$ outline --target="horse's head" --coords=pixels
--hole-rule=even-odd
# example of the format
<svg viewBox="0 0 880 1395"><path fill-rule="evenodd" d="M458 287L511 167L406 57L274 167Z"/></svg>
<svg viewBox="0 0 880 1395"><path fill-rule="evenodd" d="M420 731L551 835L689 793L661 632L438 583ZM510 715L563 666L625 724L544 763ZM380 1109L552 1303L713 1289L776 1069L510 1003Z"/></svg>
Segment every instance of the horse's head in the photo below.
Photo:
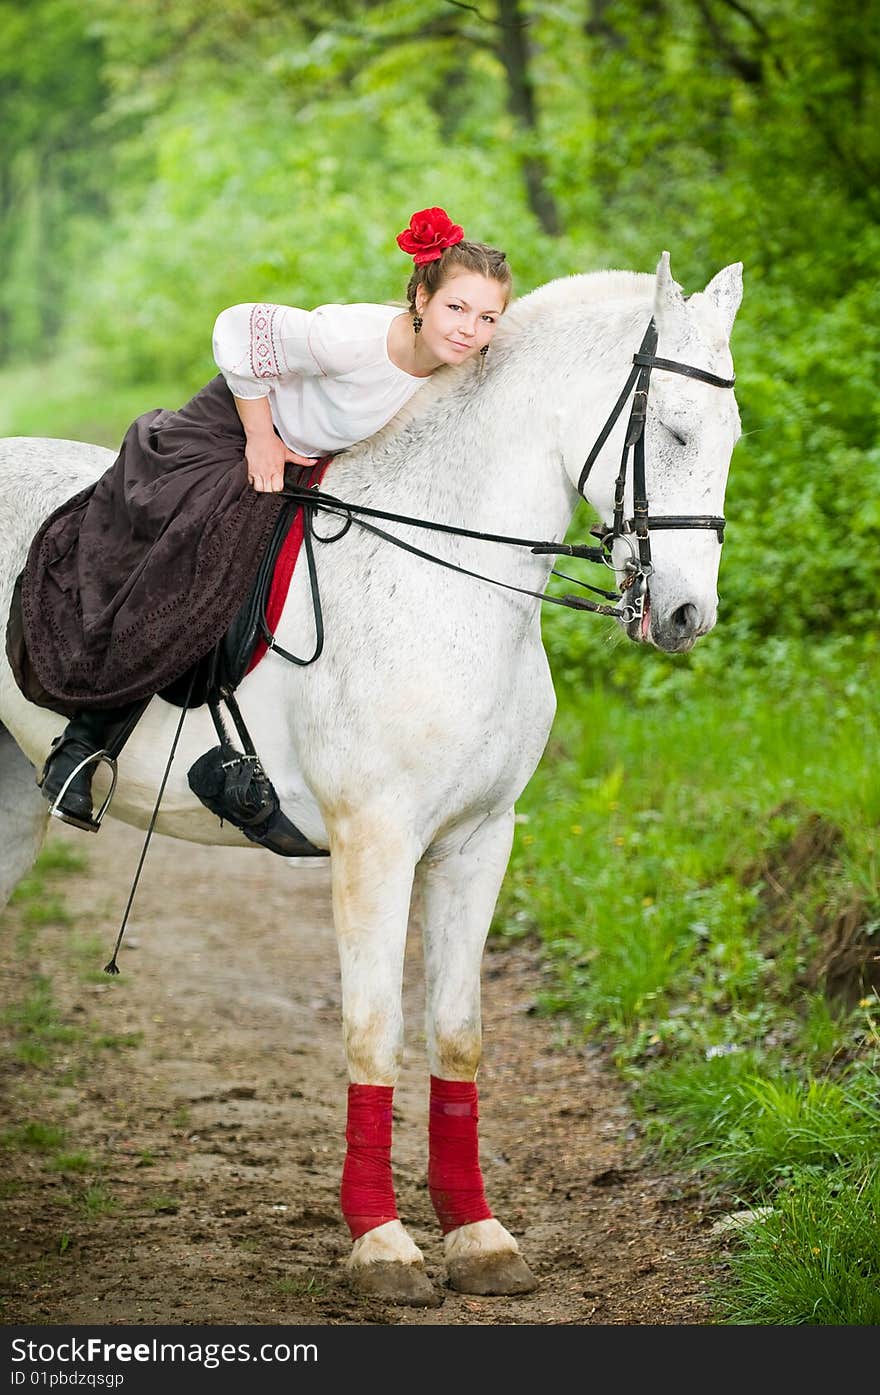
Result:
<svg viewBox="0 0 880 1395"><path fill-rule="evenodd" d="M624 614L620 621L631 639L671 652L685 652L715 624L725 488L732 451L741 430L732 386L733 370L728 338L742 297L742 264L737 262L721 270L702 291L685 298L670 272L668 253L664 253L658 266L653 303L653 331L631 346L625 372L631 372L630 392L618 403L619 413L605 441L589 453L588 467L573 458L566 462L570 477L599 513L606 531L606 543L623 587ZM613 399L603 408L612 417Z"/></svg>

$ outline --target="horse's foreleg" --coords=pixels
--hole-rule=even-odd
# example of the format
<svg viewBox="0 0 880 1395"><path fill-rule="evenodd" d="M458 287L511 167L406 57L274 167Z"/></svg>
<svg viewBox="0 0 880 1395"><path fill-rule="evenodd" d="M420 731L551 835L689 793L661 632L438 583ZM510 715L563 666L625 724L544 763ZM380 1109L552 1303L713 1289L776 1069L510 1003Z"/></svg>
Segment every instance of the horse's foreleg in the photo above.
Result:
<svg viewBox="0 0 880 1395"><path fill-rule="evenodd" d="M48 805L36 784L34 768L18 747L5 727L0 724L0 908L5 906L16 885L32 866L44 839L48 822Z"/></svg>
<svg viewBox="0 0 880 1395"><path fill-rule="evenodd" d="M510 854L513 830L513 809L484 822L462 845L422 859L417 872L417 900L422 919L425 958L427 1032L431 1087L429 1134L429 1191L445 1237L447 1271L451 1287L463 1292L483 1294L512 1294L532 1291L538 1283L519 1253L517 1242L492 1214L485 1196L478 1154L478 1120L476 1076L481 1054L480 969L486 937Z"/></svg>
<svg viewBox="0 0 880 1395"><path fill-rule="evenodd" d="M358 1291L399 1303L430 1307L442 1301L423 1271L423 1256L398 1219L391 1168L392 1094L398 1077L403 1049L402 983L405 946L416 853L413 844L392 824L375 811L329 824L334 919L340 960L344 1043L350 1079L346 1135L347 1147L339 1198L354 1244L347 1262L348 1273Z"/></svg>

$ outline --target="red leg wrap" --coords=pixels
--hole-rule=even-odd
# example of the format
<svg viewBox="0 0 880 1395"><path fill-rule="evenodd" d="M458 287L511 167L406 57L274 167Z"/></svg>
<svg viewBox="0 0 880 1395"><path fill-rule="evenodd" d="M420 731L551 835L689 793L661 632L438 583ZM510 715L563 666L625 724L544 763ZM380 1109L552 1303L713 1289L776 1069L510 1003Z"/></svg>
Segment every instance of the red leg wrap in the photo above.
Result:
<svg viewBox="0 0 880 1395"><path fill-rule="evenodd" d="M429 1128L429 1167L428 1176L430 1197L444 1234L466 1224L491 1218L492 1213L486 1201L478 1154L478 1100L476 1083L470 1082L447 1081L431 1076Z"/></svg>
<svg viewBox="0 0 880 1395"><path fill-rule="evenodd" d="M351 1084L348 1089L348 1107L346 1132L347 1148L342 1177L340 1196L341 1208L353 1239L382 1224L398 1218L391 1169L392 1115L393 1087Z"/></svg>

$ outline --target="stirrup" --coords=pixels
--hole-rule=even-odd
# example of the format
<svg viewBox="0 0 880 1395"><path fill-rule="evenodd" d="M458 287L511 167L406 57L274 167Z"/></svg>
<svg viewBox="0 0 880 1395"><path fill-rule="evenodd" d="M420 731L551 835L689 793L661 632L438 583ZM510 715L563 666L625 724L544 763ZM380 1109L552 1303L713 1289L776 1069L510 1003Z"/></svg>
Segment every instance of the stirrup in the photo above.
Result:
<svg viewBox="0 0 880 1395"><path fill-rule="evenodd" d="M100 829L103 818L114 794L118 777L117 760L104 749L91 753L74 767L64 781L58 793L49 805L49 815L82 830L97 833ZM64 811L59 807L63 798L75 777L90 764L97 764L103 762L110 767L112 779L110 789L97 813L92 820L81 819Z"/></svg>

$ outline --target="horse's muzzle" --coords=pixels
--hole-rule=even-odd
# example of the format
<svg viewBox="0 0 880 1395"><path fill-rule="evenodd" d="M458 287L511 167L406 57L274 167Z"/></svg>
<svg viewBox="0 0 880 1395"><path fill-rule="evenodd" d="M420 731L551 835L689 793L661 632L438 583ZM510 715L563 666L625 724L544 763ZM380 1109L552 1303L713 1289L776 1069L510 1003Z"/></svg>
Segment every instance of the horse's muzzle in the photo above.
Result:
<svg viewBox="0 0 880 1395"><path fill-rule="evenodd" d="M662 618L655 614L651 616L649 631L643 638L665 652L672 653L683 653L689 651L700 637L712 628L711 622L707 622L698 606L689 601L680 605Z"/></svg>

